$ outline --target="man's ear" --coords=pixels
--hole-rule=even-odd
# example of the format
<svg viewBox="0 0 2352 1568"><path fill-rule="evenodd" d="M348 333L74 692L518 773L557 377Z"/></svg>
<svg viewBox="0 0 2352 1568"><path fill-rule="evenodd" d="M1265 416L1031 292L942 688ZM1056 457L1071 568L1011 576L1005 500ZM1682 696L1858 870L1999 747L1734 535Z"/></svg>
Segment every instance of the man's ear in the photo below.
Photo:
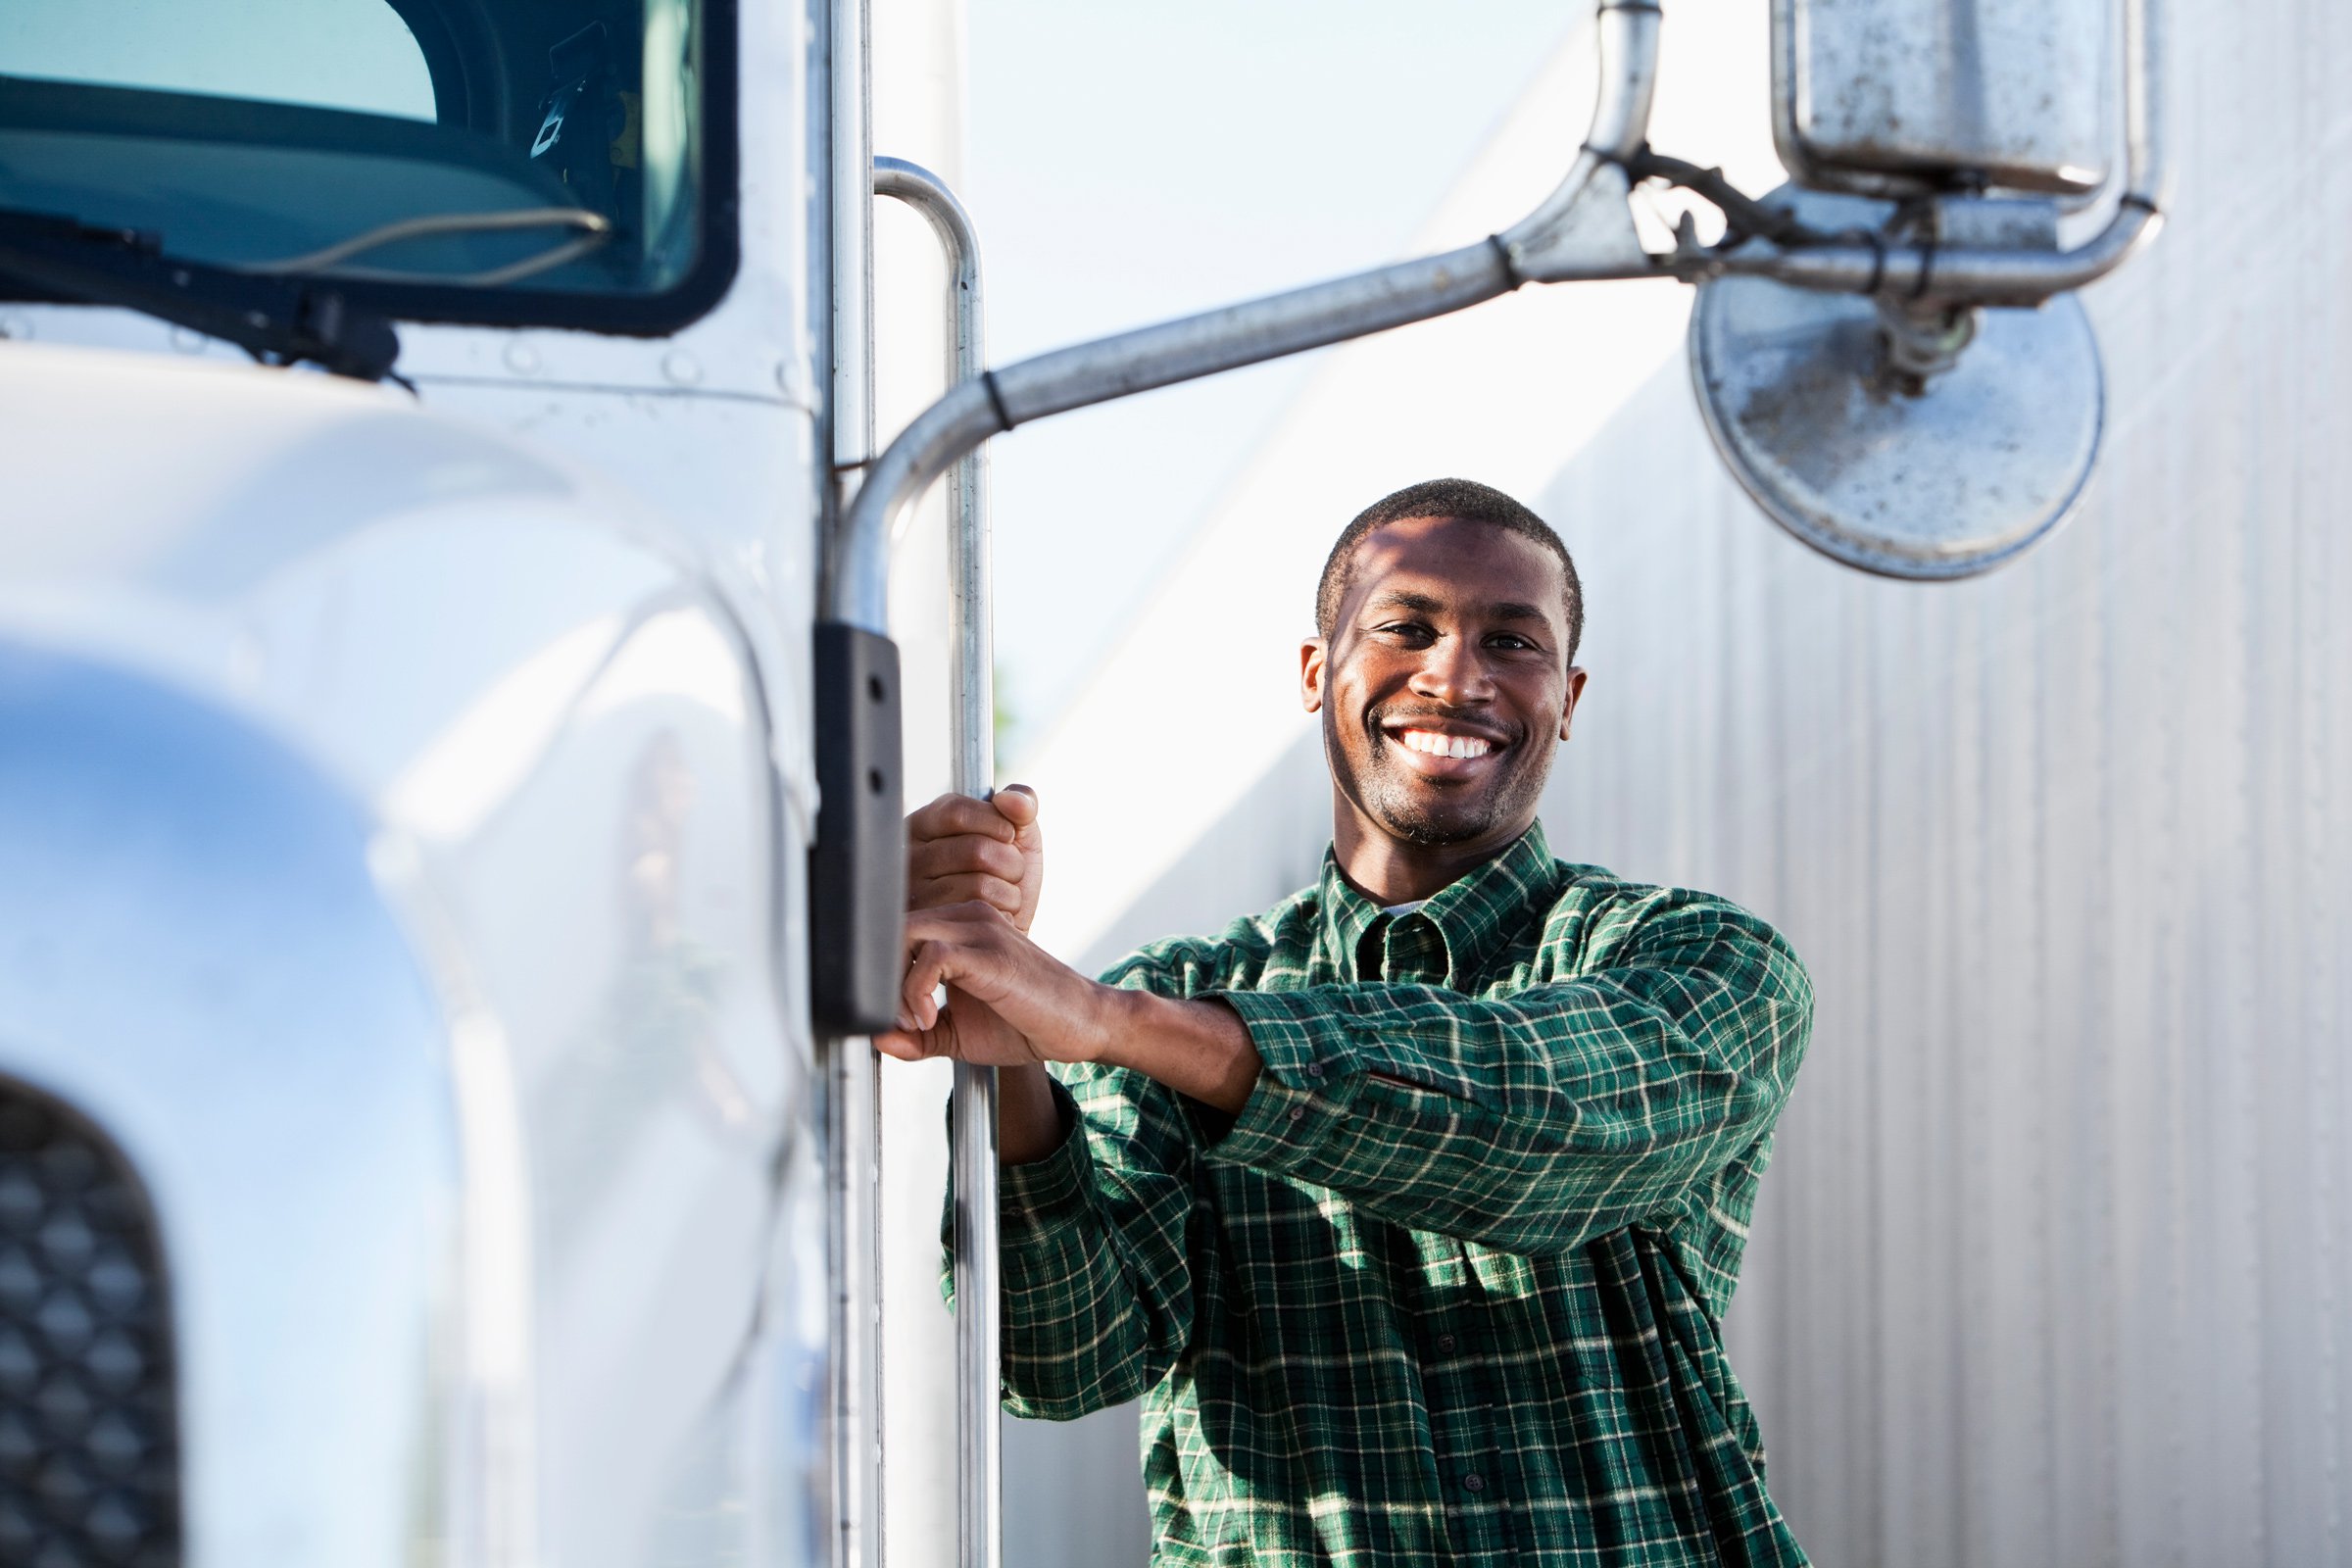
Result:
<svg viewBox="0 0 2352 1568"><path fill-rule="evenodd" d="M1300 695L1303 709L1310 713L1320 711L1324 702L1323 681L1326 666L1327 645L1321 637L1312 637L1303 641L1300 648Z"/></svg>
<svg viewBox="0 0 2352 1568"><path fill-rule="evenodd" d="M1587 682L1587 670L1578 666L1571 666L1567 672L1567 691L1559 731L1559 741L1564 742L1569 741L1573 716Z"/></svg>

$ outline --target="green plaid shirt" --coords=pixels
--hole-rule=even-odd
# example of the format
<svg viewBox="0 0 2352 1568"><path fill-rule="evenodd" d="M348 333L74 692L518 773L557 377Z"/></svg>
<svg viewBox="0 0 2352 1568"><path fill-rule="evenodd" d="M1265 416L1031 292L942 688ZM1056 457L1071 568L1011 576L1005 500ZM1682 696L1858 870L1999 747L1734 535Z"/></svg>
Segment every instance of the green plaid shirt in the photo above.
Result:
<svg viewBox="0 0 2352 1568"><path fill-rule="evenodd" d="M1057 1068L1085 1130L1045 1160L1002 1172L1005 1409L1059 1420L1142 1396L1145 1469L1161 1564L1789 1564L1805 1560L1766 1491L1759 1432L1721 1347L1718 1323L1734 1293L1757 1181L1810 1029L1812 995L1799 961L1773 929L1726 901L1553 861L1540 828L1405 915L1384 915L1327 862L1319 885L1212 939L1172 939L1141 950L1104 979L1177 998L1217 997L1242 1015L1265 1063L1258 1087L1233 1122L1127 1069Z"/></svg>

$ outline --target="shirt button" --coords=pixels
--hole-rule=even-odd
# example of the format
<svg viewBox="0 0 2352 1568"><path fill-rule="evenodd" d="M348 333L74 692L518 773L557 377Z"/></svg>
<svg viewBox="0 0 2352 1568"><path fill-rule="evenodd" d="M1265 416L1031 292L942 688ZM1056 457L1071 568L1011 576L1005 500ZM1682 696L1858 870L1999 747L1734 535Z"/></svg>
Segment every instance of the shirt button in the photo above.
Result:
<svg viewBox="0 0 2352 1568"><path fill-rule="evenodd" d="M1321 1081L1325 1075L1324 1068L1318 1063L1310 1063L1305 1069L1306 1076L1311 1080Z"/></svg>
<svg viewBox="0 0 2352 1568"><path fill-rule="evenodd" d="M1470 1473L1463 1478L1463 1485L1466 1490L1474 1494L1483 1493L1486 1484L1482 1476L1477 1473Z"/></svg>
<svg viewBox="0 0 2352 1568"><path fill-rule="evenodd" d="M1289 1112L1289 1120L1295 1123L1302 1121L1306 1113L1304 1107L1293 1106Z"/></svg>
<svg viewBox="0 0 2352 1568"><path fill-rule="evenodd" d="M1451 1352L1457 1345L1456 1337L1450 1334L1443 1334L1436 1340L1436 1347L1442 1352Z"/></svg>

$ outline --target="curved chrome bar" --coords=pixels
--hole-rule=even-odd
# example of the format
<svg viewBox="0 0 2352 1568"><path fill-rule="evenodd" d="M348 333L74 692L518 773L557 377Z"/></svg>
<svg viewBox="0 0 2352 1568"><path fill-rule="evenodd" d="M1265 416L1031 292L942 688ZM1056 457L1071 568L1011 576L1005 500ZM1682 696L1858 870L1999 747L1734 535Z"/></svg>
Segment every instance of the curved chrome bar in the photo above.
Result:
<svg viewBox="0 0 2352 1568"><path fill-rule="evenodd" d="M956 385L912 421L875 461L833 540L825 605L833 620L887 634L889 559L906 508L955 462L996 433L1034 419L1446 315L1498 296L1532 280L1653 275L1659 270L1634 236L1622 171L1611 161L1642 143L1655 74L1659 8L1648 0L1608 0L1597 9L1601 88L1585 149L1561 186L1523 223L1478 244L1041 355Z"/></svg>
<svg viewBox="0 0 2352 1568"><path fill-rule="evenodd" d="M2162 0L2130 0L2126 7L2126 118L2127 161L2124 193L2112 220L2095 238L2074 250L2056 254L1966 248L1931 249L1912 245L1839 245L1788 247L1757 240L1708 267L1710 272L1767 276L1788 284L1827 291L1930 296L1968 304L2033 305L2095 281L2118 267L2158 233L2169 195L2169 173L2162 135Z"/></svg>
<svg viewBox="0 0 2352 1568"><path fill-rule="evenodd" d="M985 798L993 787L993 654L990 612L987 467L984 446L976 445L948 466L950 514L949 551L952 591L952 782L958 792ZM939 176L908 161L878 156L874 161L875 193L902 201L925 217L939 238L950 265L946 318L949 347L947 369L951 387L977 380L985 371L980 258L976 231L964 208Z"/></svg>
<svg viewBox="0 0 2352 1568"><path fill-rule="evenodd" d="M1002 1561L1001 1357L998 1288L997 1077L995 1069L957 1062L951 1097L954 1194L959 1568L997 1568ZM960 793L985 798L993 786L993 650L985 444L977 444L949 468L950 506L952 786ZM893 158L874 159L875 193L905 202L925 217L939 237L951 265L947 303L949 383L970 382L984 372L983 313L978 241L969 217L945 182L918 165Z"/></svg>
<svg viewBox="0 0 2352 1568"><path fill-rule="evenodd" d="M1644 147L1658 65L1659 8L1643 0L1602 6L1596 18L1600 82L1589 135L1567 177L1534 213L1500 236L1520 279L1544 282L1647 275L1658 270L1655 260L1640 246L1629 214L1630 181L1623 166Z"/></svg>

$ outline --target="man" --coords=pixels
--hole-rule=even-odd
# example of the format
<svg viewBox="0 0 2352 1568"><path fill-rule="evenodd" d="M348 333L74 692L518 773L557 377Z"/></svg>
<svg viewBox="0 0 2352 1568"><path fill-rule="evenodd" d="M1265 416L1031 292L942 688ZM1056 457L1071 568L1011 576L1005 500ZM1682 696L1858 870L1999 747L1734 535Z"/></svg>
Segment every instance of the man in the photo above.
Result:
<svg viewBox="0 0 2352 1568"><path fill-rule="evenodd" d="M1759 1433L1719 1344L1759 1175L1810 1028L1811 993L1801 965L1766 924L1721 900L1554 861L1535 818L1540 794L1583 690L1581 588L1565 548L1533 513L1486 486L1441 479L1389 496L1351 522L1330 555L1298 672L1305 709L1319 714L1334 787L1334 838L1319 884L1218 936L1148 946L1097 983L1059 963L1025 937L1043 874L1033 796L940 800L911 817L909 954L900 1029L877 1044L905 1059L944 1054L1001 1065L1005 1407L1060 1420L1141 1396L1158 1562L1233 1564L1788 1564L1804 1559L1765 1490ZM1170 696L1174 722L1199 711L1200 692Z"/></svg>

